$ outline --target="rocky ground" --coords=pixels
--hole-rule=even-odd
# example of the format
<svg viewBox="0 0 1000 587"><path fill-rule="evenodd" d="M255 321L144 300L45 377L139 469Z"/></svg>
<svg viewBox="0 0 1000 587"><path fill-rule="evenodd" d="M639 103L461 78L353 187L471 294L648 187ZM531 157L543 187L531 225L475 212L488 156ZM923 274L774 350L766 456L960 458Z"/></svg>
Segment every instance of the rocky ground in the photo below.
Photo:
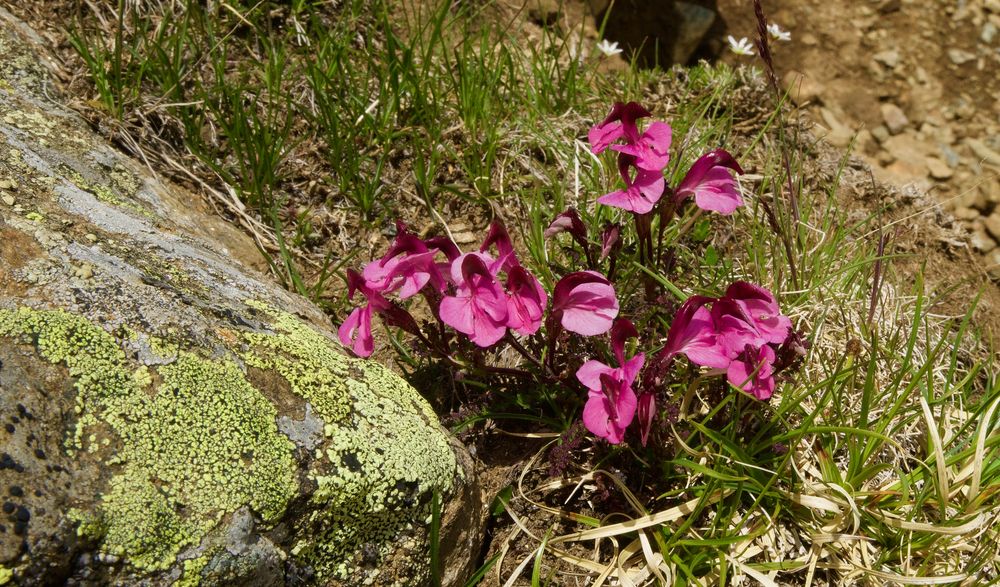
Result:
<svg viewBox="0 0 1000 587"><path fill-rule="evenodd" d="M985 257L987 267L995 277L1000 276L1000 57L1000 0L794 0L764 3L772 21L791 31L792 41L775 46L776 64L797 105L809 111L827 141L844 148L855 140L855 151L866 159L878 180L933 193L970 231L970 246ZM753 37L755 26L750 3L743 0L721 0L718 5L731 35ZM723 59L734 62L744 59L730 54Z"/></svg>

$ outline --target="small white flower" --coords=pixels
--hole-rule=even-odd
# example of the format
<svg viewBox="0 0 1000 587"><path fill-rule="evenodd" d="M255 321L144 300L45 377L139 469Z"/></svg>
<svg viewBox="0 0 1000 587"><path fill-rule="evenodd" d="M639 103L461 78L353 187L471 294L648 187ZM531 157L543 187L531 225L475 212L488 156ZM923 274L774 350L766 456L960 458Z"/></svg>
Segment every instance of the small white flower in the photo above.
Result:
<svg viewBox="0 0 1000 587"><path fill-rule="evenodd" d="M745 56L754 56L753 46L745 36L737 41L731 34L728 38L730 49L734 54Z"/></svg>
<svg viewBox="0 0 1000 587"><path fill-rule="evenodd" d="M773 39L781 41L791 41L791 32L782 30L780 26L776 22L768 25L767 29L769 34Z"/></svg>
<svg viewBox="0 0 1000 587"><path fill-rule="evenodd" d="M618 47L618 42L610 42L606 39L602 39L597 45L598 50L602 52L604 55L610 57L622 53L622 49Z"/></svg>

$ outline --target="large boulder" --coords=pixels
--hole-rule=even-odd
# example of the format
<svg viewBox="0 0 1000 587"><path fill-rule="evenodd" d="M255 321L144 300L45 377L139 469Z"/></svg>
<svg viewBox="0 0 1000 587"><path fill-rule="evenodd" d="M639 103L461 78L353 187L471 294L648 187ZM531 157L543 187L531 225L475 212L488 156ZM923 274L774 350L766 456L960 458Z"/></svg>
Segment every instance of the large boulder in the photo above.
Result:
<svg viewBox="0 0 1000 587"><path fill-rule="evenodd" d="M0 319L0 502L0 585L14 580L22 584L150 585L421 584L430 578L429 529L434 494L441 494L447 523L441 539L446 583L464 580L478 552L480 499L466 453L443 431L429 405L399 377L379 364L347 358L330 335L329 321L314 305L277 287L245 265L258 255L248 238L210 214L194 195L156 179L92 134L83 120L57 102L34 35L0 7Z"/></svg>

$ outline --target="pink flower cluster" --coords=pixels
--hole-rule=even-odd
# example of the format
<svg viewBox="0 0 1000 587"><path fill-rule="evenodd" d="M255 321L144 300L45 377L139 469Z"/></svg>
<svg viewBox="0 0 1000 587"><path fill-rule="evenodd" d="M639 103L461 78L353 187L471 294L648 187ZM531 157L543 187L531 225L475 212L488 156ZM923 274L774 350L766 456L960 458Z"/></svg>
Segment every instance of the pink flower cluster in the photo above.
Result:
<svg viewBox="0 0 1000 587"><path fill-rule="evenodd" d="M600 203L640 214L650 213L660 200L666 190L663 172L669 161L669 150L672 138L672 128L664 122L654 121L640 134L637 119L651 116L650 112L636 102L623 103L617 102L604 120L590 129L588 136L592 152L598 154L609 148L619 153L618 167L626 188L606 194L598 199ZM718 212L727 216L744 203L730 171L742 174L742 168L728 152L719 149L705 154L697 160L673 192L672 203L677 206L686 198L693 197L697 206L705 210Z"/></svg>
<svg viewBox="0 0 1000 587"><path fill-rule="evenodd" d="M354 309L338 329L340 341L361 357L371 356L374 347L371 324L373 313L381 315L386 322L418 336L422 334L409 312L385 297L393 293L402 301L422 292L442 323L467 336L475 345L486 348L496 344L511 330L521 335L531 335L539 330L548 305L548 295L539 280L522 266L517 257L508 234L502 224L494 222L478 251L462 253L450 240L440 237L423 240L408 232L404 225L397 223L397 235L391 247L381 259L368 263L360 274L348 269L347 278L350 299L360 292L366 303ZM596 271L580 271L565 275L554 287L550 318L567 330L589 337L609 331L620 308L612 283Z"/></svg>
<svg viewBox="0 0 1000 587"><path fill-rule="evenodd" d="M772 294L765 288L745 282L734 282L720 299L693 295L680 307L670 327L666 344L647 371L640 393L635 392L636 380L645 362L645 355L640 352L631 357L625 355L626 340L639 336L635 328L628 320L617 320L611 330L611 345L617 368L594 359L588 360L576 371L576 377L588 390L588 399L583 410L583 423L589 431L613 444L621 443L629 425L637 418L642 445L646 444L656 413L654 387L659 383L655 374L651 377L650 370L663 372L677 355L684 354L694 363L725 372L730 383L760 400L767 400L775 389L774 372L776 350L791 335L791 320L782 314Z"/></svg>
<svg viewBox="0 0 1000 587"><path fill-rule="evenodd" d="M775 349L788 339L791 332L791 320L782 314L775 298L767 289L747 282L735 282L729 286L724 296L717 299L693 295L681 306L670 327L666 344L659 357L661 361L668 362L678 354L683 354L696 364L725 371L729 382L760 400L769 399L774 390L773 366L776 358Z"/></svg>

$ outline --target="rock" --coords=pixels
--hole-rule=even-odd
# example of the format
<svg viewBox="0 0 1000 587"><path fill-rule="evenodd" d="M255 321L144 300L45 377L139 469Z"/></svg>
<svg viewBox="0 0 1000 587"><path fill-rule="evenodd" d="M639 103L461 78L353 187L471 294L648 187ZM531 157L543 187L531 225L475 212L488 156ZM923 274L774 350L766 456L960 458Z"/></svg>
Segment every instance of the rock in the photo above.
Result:
<svg viewBox="0 0 1000 587"><path fill-rule="evenodd" d="M898 134L909 125L909 121L903 111L896 105L892 103L885 103L880 106L881 113L886 126L890 133L894 135Z"/></svg>
<svg viewBox="0 0 1000 587"><path fill-rule="evenodd" d="M930 176L935 179L944 180L952 177L953 171L945 162L935 157L927 157L925 160Z"/></svg>
<svg viewBox="0 0 1000 587"><path fill-rule="evenodd" d="M881 144L888 140L890 136L888 129L883 125L878 125L872 129L871 133L874 139L880 144Z"/></svg>
<svg viewBox="0 0 1000 587"><path fill-rule="evenodd" d="M813 78L805 76L795 71L790 71L783 77L783 84L785 88L794 104L800 106L810 103L822 103L821 95L825 92L825 86Z"/></svg>
<svg viewBox="0 0 1000 587"><path fill-rule="evenodd" d="M995 212L985 219L983 224L987 232L995 239L1000 239L1000 213Z"/></svg>
<svg viewBox="0 0 1000 587"><path fill-rule="evenodd" d="M440 425L429 404L401 378L378 363L346 357L329 326L329 318L311 303L278 287L247 266L261 261L252 242L188 191L155 178L93 133L85 120L56 102L39 48L17 35L27 27L0 7L0 111L46 122L23 129L0 122L0 176L17 180L19 204L38 215L35 221L0 210L0 415L10 426L0 433L0 488L19 487L9 498L14 516L0 535L0 566L12 584L139 585L359 585L422 584L429 581L428 528L433 494L443 495L444 524L440 542L445 583L462 584L474 569L480 548L483 506L468 455Z"/></svg>
<svg viewBox="0 0 1000 587"><path fill-rule="evenodd" d="M961 206L959 206L952 212L956 219L963 220L967 221L977 219L980 215L978 211L972 208Z"/></svg>
<svg viewBox="0 0 1000 587"><path fill-rule="evenodd" d="M965 139L965 143L982 162L992 165L1000 167L1000 153L991 149L983 142L977 139L969 137Z"/></svg>
<svg viewBox="0 0 1000 587"><path fill-rule="evenodd" d="M992 44L996 37L998 29L992 22L986 22L981 29L980 39L983 43L988 45Z"/></svg>
<svg viewBox="0 0 1000 587"><path fill-rule="evenodd" d="M997 248L997 243L995 239L988 234L981 223L975 223L974 227L970 233L969 238L970 245L977 251L981 253L989 253Z"/></svg>
<svg viewBox="0 0 1000 587"><path fill-rule="evenodd" d="M977 57L970 52L955 48L947 49L947 54L952 63L956 65L962 65L973 60Z"/></svg>
<svg viewBox="0 0 1000 587"><path fill-rule="evenodd" d="M1 200L8 206L14 206L14 205L16 201L14 197L8 194L4 194L0 199Z"/></svg>
<svg viewBox="0 0 1000 587"><path fill-rule="evenodd" d="M673 48L673 63L683 64L687 63L715 21L716 17L715 11L696 4L677 0L675 4L675 12L679 20L677 34Z"/></svg>
<svg viewBox="0 0 1000 587"><path fill-rule="evenodd" d="M898 65L900 58L899 52L895 50L888 50L886 51L879 52L873 55L873 59L877 62L891 69L895 68Z"/></svg>
<svg viewBox="0 0 1000 587"><path fill-rule="evenodd" d="M825 137L828 142L833 145L839 147L846 147L851 143L855 134L851 128L842 123L836 115L829 109L821 107L820 112L824 122L831 131Z"/></svg>
<svg viewBox="0 0 1000 587"><path fill-rule="evenodd" d="M990 12L994 14L1000 14L1000 0L985 0L984 5L985 9Z"/></svg>

